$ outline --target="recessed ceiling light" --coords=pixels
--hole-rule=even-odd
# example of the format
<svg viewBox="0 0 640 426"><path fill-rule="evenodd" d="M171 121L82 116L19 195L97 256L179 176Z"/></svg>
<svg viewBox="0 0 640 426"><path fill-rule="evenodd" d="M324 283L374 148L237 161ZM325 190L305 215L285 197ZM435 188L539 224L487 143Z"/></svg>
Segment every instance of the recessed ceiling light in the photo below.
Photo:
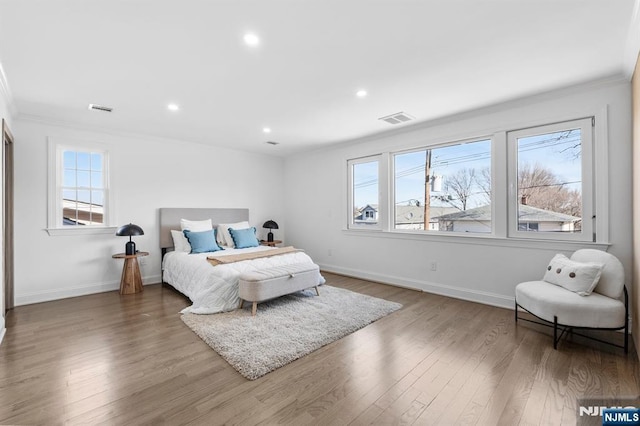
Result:
<svg viewBox="0 0 640 426"><path fill-rule="evenodd" d="M252 47L257 46L260 44L260 40L258 36L252 33L248 33L244 35L244 41L247 45Z"/></svg>
<svg viewBox="0 0 640 426"><path fill-rule="evenodd" d="M271 133L271 129L267 127L265 127L264 129L263 127L263 132L266 133Z"/></svg>
<svg viewBox="0 0 640 426"><path fill-rule="evenodd" d="M367 92L366 90L360 90L356 92L356 96L362 98L366 97L368 93Z"/></svg>
<svg viewBox="0 0 640 426"><path fill-rule="evenodd" d="M178 105L174 103L171 103L167 105L167 108L171 111L178 111L180 109Z"/></svg>

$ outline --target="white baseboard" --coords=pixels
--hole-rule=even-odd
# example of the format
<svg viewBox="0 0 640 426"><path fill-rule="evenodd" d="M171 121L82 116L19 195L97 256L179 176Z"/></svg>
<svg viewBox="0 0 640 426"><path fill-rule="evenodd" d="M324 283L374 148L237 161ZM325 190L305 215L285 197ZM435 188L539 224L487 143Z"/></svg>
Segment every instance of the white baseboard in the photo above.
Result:
<svg viewBox="0 0 640 426"><path fill-rule="evenodd" d="M494 306L502 308L514 309L514 297L509 297L484 291L465 289L444 284L425 281L420 281L383 274L373 273L355 269L347 268L324 264L319 264L320 268L325 271L383 283L426 292Z"/></svg>
<svg viewBox="0 0 640 426"><path fill-rule="evenodd" d="M423 281L412 280L384 274L377 274L355 269L347 268L324 264L319 264L322 271L331 272L338 274L382 283L436 294L469 301L513 310L515 306L515 297L509 297L493 293L475 290L464 289L443 284ZM632 323L630 314L629 323L629 334L632 334ZM623 334L623 330L617 330Z"/></svg>
<svg viewBox="0 0 640 426"><path fill-rule="evenodd" d="M118 290L120 286L120 280L107 282L90 284L85 286L70 287L66 288L28 293L16 294L15 299L15 305L18 306L49 301L92 294L110 291ZM159 275L143 276L143 283L161 283L161 276Z"/></svg>

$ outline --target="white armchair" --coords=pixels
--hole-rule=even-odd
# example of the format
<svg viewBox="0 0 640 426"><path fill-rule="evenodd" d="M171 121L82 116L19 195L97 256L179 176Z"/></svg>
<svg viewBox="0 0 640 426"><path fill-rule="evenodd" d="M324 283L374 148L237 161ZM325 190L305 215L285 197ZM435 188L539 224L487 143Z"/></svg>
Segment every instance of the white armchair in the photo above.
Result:
<svg viewBox="0 0 640 426"><path fill-rule="evenodd" d="M548 265L544 280L519 283L515 289L515 322L519 319L553 327L554 333L554 350L566 331L577 329L587 329L624 330L624 346L576 333L581 336L623 348L628 353L628 294L624 284L625 280L623 265L615 256L602 251L590 249L582 249L577 251L568 259L558 254ZM538 322L518 316L519 308L523 309L544 322ZM591 282L595 287L587 288ZM558 337L558 330L562 331Z"/></svg>

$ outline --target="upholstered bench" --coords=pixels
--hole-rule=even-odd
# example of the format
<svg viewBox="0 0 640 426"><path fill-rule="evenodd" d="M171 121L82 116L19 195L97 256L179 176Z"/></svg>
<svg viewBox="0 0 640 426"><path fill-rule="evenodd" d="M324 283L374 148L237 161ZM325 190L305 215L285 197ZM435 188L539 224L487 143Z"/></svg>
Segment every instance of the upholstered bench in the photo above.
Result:
<svg viewBox="0 0 640 426"><path fill-rule="evenodd" d="M311 263L298 263L243 273L239 278L239 295L240 299L239 308L242 308L245 301L253 302L252 311L252 315L255 315L257 310L257 303L306 289L314 287L318 296L320 295L318 288L320 281L320 275L318 265Z"/></svg>

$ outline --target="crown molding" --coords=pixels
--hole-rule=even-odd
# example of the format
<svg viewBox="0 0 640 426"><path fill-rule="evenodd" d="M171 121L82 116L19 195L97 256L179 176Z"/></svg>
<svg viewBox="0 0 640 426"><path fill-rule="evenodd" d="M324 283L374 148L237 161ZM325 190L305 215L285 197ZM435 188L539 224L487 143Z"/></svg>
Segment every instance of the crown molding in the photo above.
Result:
<svg viewBox="0 0 640 426"><path fill-rule="evenodd" d="M623 62L623 70L626 78L630 80L633 76L640 51L640 0L635 0L634 7L630 24L627 37L627 41L625 46Z"/></svg>
<svg viewBox="0 0 640 426"><path fill-rule="evenodd" d="M12 118L16 117L18 113L12 94L11 90L10 90L2 64L0 64L0 93L3 97L7 103L7 107Z"/></svg>
<svg viewBox="0 0 640 426"><path fill-rule="evenodd" d="M216 145L201 141L188 138L181 139L173 138L169 138L142 133L125 131L81 122L77 122L43 115L20 112L15 115L14 119L20 121L33 123L41 125L52 126L78 131L103 134L116 139L137 139L162 143L176 144L177 143L186 143L206 146L210 148L238 152L245 152L250 154L271 157L282 158L282 155L253 151L249 149L235 148L222 145Z"/></svg>
<svg viewBox="0 0 640 426"><path fill-rule="evenodd" d="M166 143L184 142L197 144L200 142L186 139L177 139L167 138L141 133L118 130L111 128L98 125L90 124L78 121L73 121L44 115L21 112L14 118L19 121L29 122L42 125L59 127L71 130L78 131L103 134L115 138L121 138L140 139L150 141L154 141Z"/></svg>

